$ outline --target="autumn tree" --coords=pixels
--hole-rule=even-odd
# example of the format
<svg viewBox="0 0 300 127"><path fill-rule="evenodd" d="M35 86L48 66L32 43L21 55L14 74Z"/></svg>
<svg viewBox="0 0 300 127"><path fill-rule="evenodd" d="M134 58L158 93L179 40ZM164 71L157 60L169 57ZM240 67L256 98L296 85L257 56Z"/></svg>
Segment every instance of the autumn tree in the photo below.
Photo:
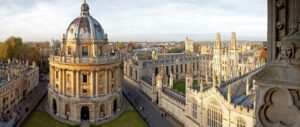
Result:
<svg viewBox="0 0 300 127"><path fill-rule="evenodd" d="M19 59L24 59L24 54L22 53L24 49L23 48L22 38L21 37L17 37L11 36L2 43L0 49L0 59L5 60L14 58Z"/></svg>
<svg viewBox="0 0 300 127"><path fill-rule="evenodd" d="M30 63L34 61L38 63L39 61L40 63L40 53L38 44L34 43L30 43L32 44L26 44L22 47L24 47L24 52L23 50L24 54L26 51L26 57L25 55L26 61L27 59Z"/></svg>

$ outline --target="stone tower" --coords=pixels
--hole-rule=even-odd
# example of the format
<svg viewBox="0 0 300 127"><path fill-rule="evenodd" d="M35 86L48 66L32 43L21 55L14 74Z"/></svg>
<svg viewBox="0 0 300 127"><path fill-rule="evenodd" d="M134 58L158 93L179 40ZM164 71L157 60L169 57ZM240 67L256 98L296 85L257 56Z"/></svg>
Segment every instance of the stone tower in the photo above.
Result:
<svg viewBox="0 0 300 127"><path fill-rule="evenodd" d="M268 59L265 68L259 73L255 77L257 87L256 92L256 111L257 127L299 127L300 125L300 55L300 23L299 25L300 17L300 0L268 0L268 48L267 46L268 53Z"/></svg>
<svg viewBox="0 0 300 127"><path fill-rule="evenodd" d="M236 40L236 32L232 32L232 35L231 40L228 46L228 57L229 57L227 61L228 61L227 64L227 70L228 68L227 72L226 77L227 75L227 79L232 79L232 78L237 76L237 72L238 60L238 50Z"/></svg>
<svg viewBox="0 0 300 127"><path fill-rule="evenodd" d="M224 51L224 45L221 40L221 36L220 33L217 33L216 38L214 45L213 54L213 65L212 63L213 73L214 71L216 78L217 76L217 80L218 84L221 82L222 78L222 65L221 56L223 55Z"/></svg>
<svg viewBox="0 0 300 127"><path fill-rule="evenodd" d="M193 40L192 40L187 37L186 36L185 43L185 53L190 54L194 53L194 51Z"/></svg>

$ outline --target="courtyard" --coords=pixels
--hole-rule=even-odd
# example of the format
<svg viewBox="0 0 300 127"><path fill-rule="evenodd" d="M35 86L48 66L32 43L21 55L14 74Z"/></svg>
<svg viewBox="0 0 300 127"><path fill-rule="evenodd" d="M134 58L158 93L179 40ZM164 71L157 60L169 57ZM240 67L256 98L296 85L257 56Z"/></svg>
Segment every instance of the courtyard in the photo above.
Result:
<svg viewBox="0 0 300 127"><path fill-rule="evenodd" d="M184 94L185 94L185 80L181 80L176 82L173 84L173 89L178 92ZM197 85L198 84L198 80L194 80L193 83L193 85Z"/></svg>

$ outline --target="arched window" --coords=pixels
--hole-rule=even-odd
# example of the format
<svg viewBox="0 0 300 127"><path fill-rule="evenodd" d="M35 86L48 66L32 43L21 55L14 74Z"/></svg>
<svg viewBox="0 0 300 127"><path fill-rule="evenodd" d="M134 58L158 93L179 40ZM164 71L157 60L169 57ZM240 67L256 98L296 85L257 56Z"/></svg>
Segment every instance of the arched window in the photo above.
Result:
<svg viewBox="0 0 300 127"><path fill-rule="evenodd" d="M239 127L246 127L246 123L242 118L238 118L236 122L236 126Z"/></svg>
<svg viewBox="0 0 300 127"><path fill-rule="evenodd" d="M197 102L194 98L193 100L192 107L192 114L193 118L195 118L196 120L197 116Z"/></svg>
<svg viewBox="0 0 300 127"><path fill-rule="evenodd" d="M207 114L208 118L207 116L208 121L207 122L209 127L222 127L222 121L223 117L222 116L222 112L221 108L214 104L209 104L207 110Z"/></svg>

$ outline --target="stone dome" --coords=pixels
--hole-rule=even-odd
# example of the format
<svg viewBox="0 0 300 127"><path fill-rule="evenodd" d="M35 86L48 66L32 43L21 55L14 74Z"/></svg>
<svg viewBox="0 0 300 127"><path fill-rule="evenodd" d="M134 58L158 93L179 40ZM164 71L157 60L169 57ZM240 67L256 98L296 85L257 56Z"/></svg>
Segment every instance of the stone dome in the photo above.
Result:
<svg viewBox="0 0 300 127"><path fill-rule="evenodd" d="M81 7L81 12L80 16L73 20L67 29L66 34L66 39L69 40L73 40L75 39L80 41L89 40L93 40L100 41L107 40L107 37L102 27L98 21L91 16L90 17L89 11L89 7L87 3L83 3Z"/></svg>

